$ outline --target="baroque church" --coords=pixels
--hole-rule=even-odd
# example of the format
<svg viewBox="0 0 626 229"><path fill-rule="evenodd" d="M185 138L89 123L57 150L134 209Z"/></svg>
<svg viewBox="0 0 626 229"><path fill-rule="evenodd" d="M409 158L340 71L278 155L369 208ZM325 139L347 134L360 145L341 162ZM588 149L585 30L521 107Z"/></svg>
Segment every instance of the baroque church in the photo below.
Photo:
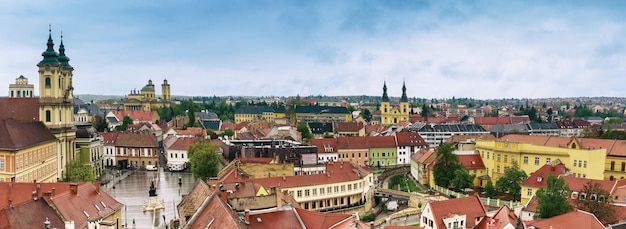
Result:
<svg viewBox="0 0 626 229"><path fill-rule="evenodd" d="M387 125L396 124L403 121L409 121L409 117L410 109L408 99L406 92L406 87L404 81L402 88L402 95L399 104L391 104L387 92L387 87L385 81L383 88L383 93L380 105L380 124Z"/></svg>
<svg viewBox="0 0 626 229"><path fill-rule="evenodd" d="M161 83L162 95L161 99L156 97L155 86L151 80L139 91L133 90L124 100L124 111L133 110L141 110L148 111L171 106L171 102L170 85L165 78L162 84Z"/></svg>

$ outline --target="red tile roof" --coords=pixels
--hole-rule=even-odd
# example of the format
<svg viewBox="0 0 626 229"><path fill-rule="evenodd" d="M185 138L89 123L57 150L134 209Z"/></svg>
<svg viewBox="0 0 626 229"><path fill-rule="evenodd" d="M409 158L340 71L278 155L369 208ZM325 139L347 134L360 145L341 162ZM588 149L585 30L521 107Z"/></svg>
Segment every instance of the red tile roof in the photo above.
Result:
<svg viewBox="0 0 626 229"><path fill-rule="evenodd" d="M458 157L460 161L467 170L481 169L485 169L485 166L480 155L476 154L472 154L468 155L458 155Z"/></svg>
<svg viewBox="0 0 626 229"><path fill-rule="evenodd" d="M364 128L364 127L363 123L359 122L334 122L333 125L333 130L336 132L358 132Z"/></svg>
<svg viewBox="0 0 626 229"><path fill-rule="evenodd" d="M240 220L234 216L231 208L220 198L219 194L219 190L217 190L204 200L198 212L191 217L187 223L187 228L207 228L207 225L211 224L211 228L247 228Z"/></svg>
<svg viewBox="0 0 626 229"><path fill-rule="evenodd" d="M238 131L245 127L250 123L248 122L242 122L237 124L229 123L223 123L220 128L220 131L223 131L227 129L230 129L236 132L237 131Z"/></svg>
<svg viewBox="0 0 626 229"><path fill-rule="evenodd" d="M428 146L428 144L424 140L418 133L414 132L399 132L395 135L396 137L398 146Z"/></svg>
<svg viewBox="0 0 626 229"><path fill-rule="evenodd" d="M424 117L419 114L411 114L409 117L409 121L412 123L419 122L425 122Z"/></svg>
<svg viewBox="0 0 626 229"><path fill-rule="evenodd" d="M534 187L539 187L546 188L546 182L547 178L551 173L557 177L563 174L566 174L568 170L565 165L561 163L554 165L551 163L544 165L534 172L531 173L527 179L522 182L521 186Z"/></svg>
<svg viewBox="0 0 626 229"><path fill-rule="evenodd" d="M368 149L370 148L366 137L337 137L337 146L338 150L345 149Z"/></svg>
<svg viewBox="0 0 626 229"><path fill-rule="evenodd" d="M318 154L331 153L335 152L334 153L338 152L337 149L337 140L334 138L323 138L319 139L311 139L309 144L317 146L317 150Z"/></svg>
<svg viewBox="0 0 626 229"><path fill-rule="evenodd" d="M471 228L475 226L475 219L481 217L481 218L486 216L486 210L480 199L478 195L473 195L467 197L447 200L443 201L439 201L429 202L430 207L433 214L433 216L438 228L447 228L443 220L447 215L451 214L462 215L466 215L466 225Z"/></svg>
<svg viewBox="0 0 626 229"><path fill-rule="evenodd" d="M159 119L158 115L156 111L155 111L133 110L128 110L124 111L112 111L113 113L117 118L121 122L125 116L129 116L134 122L152 122L152 120L156 118L157 120Z"/></svg>
<svg viewBox="0 0 626 229"><path fill-rule="evenodd" d="M574 210L574 211L543 220L526 225L529 226L533 226L541 229L545 228L556 229L570 229L574 228L597 229L603 229L605 228L599 220L592 214L584 211L578 210Z"/></svg>
<svg viewBox="0 0 626 229"><path fill-rule="evenodd" d="M579 178L575 177L572 175L568 176L563 176L564 180L568 184L571 191L581 191L584 189L584 185L585 185L589 182L596 183L600 184L602 188L610 193L612 193L618 182L617 180L613 181L605 180L598 180L583 178ZM625 179L622 183L626 181Z"/></svg>
<svg viewBox="0 0 626 229"><path fill-rule="evenodd" d="M56 137L52 135L48 128L41 122L36 121L20 122L13 119L0 119L0 150L6 150L10 151L22 149L54 141L57 141Z"/></svg>
<svg viewBox="0 0 626 229"><path fill-rule="evenodd" d="M9 119L11 118L20 121L39 121L39 98L0 98L0 119Z"/></svg>
<svg viewBox="0 0 626 229"><path fill-rule="evenodd" d="M474 117L474 123L478 125L490 125L507 124L511 124L511 118L509 117Z"/></svg>
<svg viewBox="0 0 626 229"><path fill-rule="evenodd" d="M185 130L179 129L181 130L175 130L177 135L198 136L199 137L201 137L206 136L206 132L204 129L197 127L190 127Z"/></svg>
<svg viewBox="0 0 626 229"><path fill-rule="evenodd" d="M532 212L537 212L538 202L536 197L535 199L535 195L533 195L526 204L524 208L523 207L523 211Z"/></svg>
<svg viewBox="0 0 626 229"><path fill-rule="evenodd" d="M40 225L47 219L50 224L50 228L66 228L63 220L52 207L51 207L42 199L38 199L36 200L30 200L10 208L5 208L0 211L0 228L32 228L36 225Z"/></svg>
<svg viewBox="0 0 626 229"><path fill-rule="evenodd" d="M368 136L366 137L369 148L395 148L397 145L396 140L394 136Z"/></svg>
<svg viewBox="0 0 626 229"><path fill-rule="evenodd" d="M283 209L270 212L250 215L250 223L248 226L249 229L294 229L307 228L302 226L298 217L295 210L291 209ZM224 226L219 228L225 228Z"/></svg>
<svg viewBox="0 0 626 229"><path fill-rule="evenodd" d="M473 228L478 229L502 229L507 226L511 227L515 227L517 224L518 216L516 216L514 211L513 211L506 205L502 205L496 212L492 217L486 217L482 219L478 225Z"/></svg>
<svg viewBox="0 0 626 229"><path fill-rule="evenodd" d="M201 141L205 138L199 137L177 137L176 141L168 147L168 150L181 150L186 151L190 145L191 145L199 141Z"/></svg>
<svg viewBox="0 0 626 229"><path fill-rule="evenodd" d="M386 130L387 128L386 126L382 125L367 125L366 124L365 129L366 134L375 133L380 133Z"/></svg>
<svg viewBox="0 0 626 229"><path fill-rule="evenodd" d="M296 207L295 209L303 223L307 229L325 229L330 228L334 225L347 220L351 220L354 216L349 214L335 214L323 213L301 209Z"/></svg>
<svg viewBox="0 0 626 229"><path fill-rule="evenodd" d="M103 142L105 145L110 144L115 144L115 142L119 133L120 132L114 131L116 132L98 132L99 135L102 136L103 140Z"/></svg>

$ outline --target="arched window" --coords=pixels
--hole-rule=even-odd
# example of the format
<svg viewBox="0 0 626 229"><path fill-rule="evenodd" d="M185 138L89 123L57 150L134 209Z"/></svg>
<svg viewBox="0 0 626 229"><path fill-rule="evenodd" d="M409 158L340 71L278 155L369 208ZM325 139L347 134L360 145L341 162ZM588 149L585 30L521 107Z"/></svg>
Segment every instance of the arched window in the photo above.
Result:
<svg viewBox="0 0 626 229"><path fill-rule="evenodd" d="M46 77L45 80L45 86L46 88L50 88L51 86L51 79L48 77Z"/></svg>

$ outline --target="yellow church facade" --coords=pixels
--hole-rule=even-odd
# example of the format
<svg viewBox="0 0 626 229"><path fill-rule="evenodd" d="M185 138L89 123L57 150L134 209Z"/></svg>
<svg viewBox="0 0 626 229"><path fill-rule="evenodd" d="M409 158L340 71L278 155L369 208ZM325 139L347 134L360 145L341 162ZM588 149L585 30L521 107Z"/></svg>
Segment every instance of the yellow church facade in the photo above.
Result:
<svg viewBox="0 0 626 229"><path fill-rule="evenodd" d="M410 111L409 105L408 98L406 94L406 87L403 82L402 89L403 93L399 104L391 104L387 92L387 88L386 83L384 83L383 90L383 95L381 100L380 109L380 123L384 125L389 125L396 124L403 121L409 121L409 109Z"/></svg>
<svg viewBox="0 0 626 229"><path fill-rule="evenodd" d="M155 90L155 86L151 80L139 91L133 90L124 100L124 110L141 110L148 111L171 106L171 102L170 85L166 78L161 85L162 89L162 98L157 98Z"/></svg>

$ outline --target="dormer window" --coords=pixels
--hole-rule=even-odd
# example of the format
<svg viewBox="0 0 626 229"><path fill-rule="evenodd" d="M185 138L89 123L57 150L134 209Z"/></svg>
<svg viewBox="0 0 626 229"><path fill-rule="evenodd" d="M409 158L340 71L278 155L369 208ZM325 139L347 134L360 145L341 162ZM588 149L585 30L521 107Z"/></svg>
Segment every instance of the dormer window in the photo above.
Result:
<svg viewBox="0 0 626 229"><path fill-rule="evenodd" d="M577 199L578 197L578 192L572 192L571 197L571 199Z"/></svg>
<svg viewBox="0 0 626 229"><path fill-rule="evenodd" d="M538 176L537 179L538 182L542 182L543 178L542 176Z"/></svg>

